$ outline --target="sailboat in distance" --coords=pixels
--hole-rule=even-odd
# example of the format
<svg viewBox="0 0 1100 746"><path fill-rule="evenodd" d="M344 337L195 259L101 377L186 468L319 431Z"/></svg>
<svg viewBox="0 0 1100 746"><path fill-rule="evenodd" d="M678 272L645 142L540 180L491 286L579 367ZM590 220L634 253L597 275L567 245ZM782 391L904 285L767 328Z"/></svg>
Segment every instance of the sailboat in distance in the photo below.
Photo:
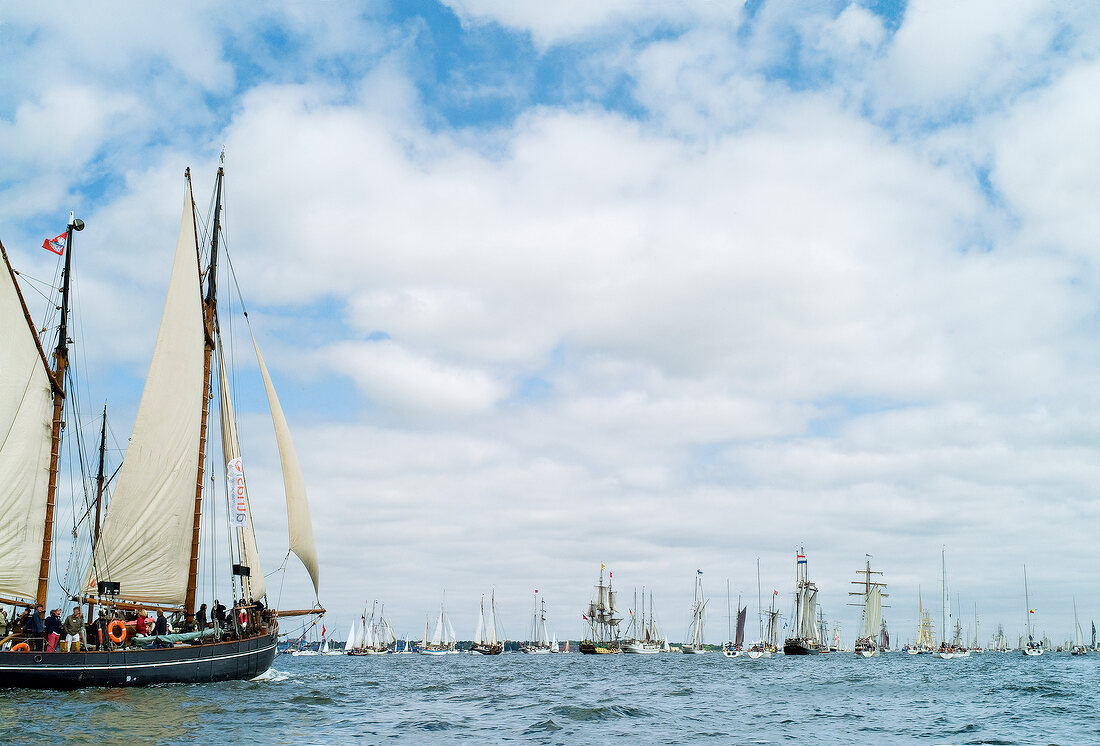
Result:
<svg viewBox="0 0 1100 746"><path fill-rule="evenodd" d="M612 587L613 572L609 571L607 584L605 586L603 574L605 566L602 562L599 583L595 588L595 594L582 618L586 623L587 628L584 639L579 643L579 649L582 654L620 654L619 625L622 620L616 608L617 594Z"/></svg>
<svg viewBox="0 0 1100 746"><path fill-rule="evenodd" d="M692 617L689 629L689 640L681 645L681 652L687 654L702 654L706 652L704 639L705 610L707 602L703 594L701 582L702 570L697 570L695 585L694 598L692 609Z"/></svg>
<svg viewBox="0 0 1100 746"><path fill-rule="evenodd" d="M1084 644L1083 633L1078 618L1075 596L1073 599L1075 640L1071 650L1071 655L1086 655L1088 651Z"/></svg>
<svg viewBox="0 0 1100 746"><path fill-rule="evenodd" d="M1036 611L1030 607L1026 570L1026 565L1024 565L1023 572L1025 596L1027 640L1022 647L1022 652L1025 656L1034 657L1040 656L1045 652L1043 641L1038 641L1034 640L1031 621L1031 617Z"/></svg>
<svg viewBox="0 0 1100 746"><path fill-rule="evenodd" d="M425 623L424 640L418 652L423 655L436 656L448 655L457 653L457 640L453 625L445 609L445 597L441 603L439 615L430 641L427 634L428 624L427 617Z"/></svg>
<svg viewBox="0 0 1100 746"><path fill-rule="evenodd" d="M531 629L532 633L530 640L522 645L520 649L523 653L540 655L554 652L548 637L546 621L545 598L541 599L541 610L540 605L539 591L535 589L534 596L535 602Z"/></svg>
<svg viewBox="0 0 1100 746"><path fill-rule="evenodd" d="M882 571L874 571L870 569L869 554L864 569L860 572L865 578L851 583L861 587L860 591L850 592L849 596L862 596L862 604L848 604L852 605L863 605L862 619L863 623L862 634L854 643L854 653L859 657L867 658L880 656L882 648L881 644L885 636L885 629L882 617L882 598L889 596L881 591L887 584L872 579L872 575L882 575Z"/></svg>
<svg viewBox="0 0 1100 746"><path fill-rule="evenodd" d="M116 478L111 506L91 542L90 560L75 583L56 577L66 596L99 611L105 633L87 649L38 656L21 652L39 641L16 641L12 651L0 651L0 680L12 687L130 686L163 683L195 683L255 677L270 667L275 654L279 617L293 613L254 605L268 596L252 522L253 510L270 500L253 503L248 492L227 376L229 336L218 309L223 170L219 167L208 248L200 244L189 169L185 174L183 209L161 323L126 455ZM0 576L0 596L6 602L47 604L63 422L70 421L69 431L79 430L79 415L66 392L73 232L84 229L83 222L71 217L66 233L55 240L64 255L58 335L50 366L5 252L0 286L0 426L8 435L0 446L0 545L6 548ZM274 426L282 466L291 548L309 572L316 598L319 572L305 485L284 415L257 344L252 339ZM232 597L244 599L231 608L227 625L199 628L195 621L199 580L199 557L210 553L210 542L201 542L204 513L209 519L213 510L230 515L228 554L219 554L219 561L232 558ZM229 489L221 493L207 477L207 426L211 402L218 408L222 450ZM180 632L165 638L129 637L124 618L140 609L165 611ZM300 613L324 614L320 605Z"/></svg>
<svg viewBox="0 0 1100 746"><path fill-rule="evenodd" d="M504 640L498 635L495 606L495 589L492 594L489 614L486 617L484 599L482 595L477 629L470 648L471 654L488 655L498 655L502 653L504 648Z"/></svg>
<svg viewBox="0 0 1100 746"><path fill-rule="evenodd" d="M808 655L822 653L823 641L819 636L816 619L816 607L818 590L815 584L808 579L807 561L804 549L801 546L796 556L796 579L795 612L791 623L794 627L794 634L784 641L783 651L785 655Z"/></svg>

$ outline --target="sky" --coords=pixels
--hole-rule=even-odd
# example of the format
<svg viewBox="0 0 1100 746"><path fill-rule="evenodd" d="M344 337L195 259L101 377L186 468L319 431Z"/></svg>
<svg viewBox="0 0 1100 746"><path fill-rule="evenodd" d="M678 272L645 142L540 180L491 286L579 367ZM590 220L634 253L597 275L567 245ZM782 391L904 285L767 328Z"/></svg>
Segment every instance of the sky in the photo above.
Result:
<svg viewBox="0 0 1100 746"><path fill-rule="evenodd" d="M506 636L524 639L536 588L559 638L581 636L581 615L604 562L625 599L643 586L654 592L657 615L674 641L685 636L697 569L711 602L707 641L726 639L725 582L755 610L759 557L762 590L789 613L798 547L804 547L825 614L850 645L860 617L847 593L869 554L888 584L887 620L896 641L916 634L918 592L940 627L942 551L953 605L967 627L977 606L984 640L1001 623L1012 640L1025 626L1024 565L1037 629L1059 642L1071 637L1075 597L1084 627L1098 615L1095 528L1100 517L1100 268L1095 241L1100 233L1100 18L1091 2L732 2L718 0L521 3L499 0L227 4L198 1L170 7L140 3L0 3L0 235L37 319L45 319L58 262L40 244L63 230L71 209L87 224L74 242L75 343L84 421L90 429L107 401L115 464L124 451L158 326L189 166L200 210L210 202L219 155L225 148L225 236L235 278L287 414L305 475L321 562L320 600L338 637L377 598L401 635L417 636L444 596L461 638L472 635L480 595L494 592ZM264 570L280 566L288 543L274 440L258 384L243 384L236 404ZM283 609L314 601L307 574L292 561L272 581ZM241 380L256 367L241 354Z"/></svg>

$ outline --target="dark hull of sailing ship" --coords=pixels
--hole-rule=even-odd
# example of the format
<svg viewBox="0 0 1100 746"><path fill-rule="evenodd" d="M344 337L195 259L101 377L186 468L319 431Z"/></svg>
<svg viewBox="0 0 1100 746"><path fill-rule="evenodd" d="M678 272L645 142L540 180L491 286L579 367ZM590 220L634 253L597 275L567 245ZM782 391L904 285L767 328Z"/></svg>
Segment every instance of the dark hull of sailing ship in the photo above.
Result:
<svg viewBox="0 0 1100 746"><path fill-rule="evenodd" d="M579 649L582 654L617 654L621 652L618 647L617 643L605 643L586 640L580 642Z"/></svg>
<svg viewBox="0 0 1100 746"><path fill-rule="evenodd" d="M122 648L111 651L52 652L54 653L0 651L0 687L56 689L74 689L84 687L117 687L172 683L203 683L254 678L270 668L276 652L277 629L264 634L240 640L208 644L146 649Z"/></svg>
<svg viewBox="0 0 1100 746"><path fill-rule="evenodd" d="M475 654L488 655L498 655L502 653L504 648L503 643L499 642L494 644L484 643L474 643L471 645L470 652Z"/></svg>
<svg viewBox="0 0 1100 746"><path fill-rule="evenodd" d="M817 643L801 639L791 638L784 641L783 649L784 655L815 655L822 652L821 648Z"/></svg>

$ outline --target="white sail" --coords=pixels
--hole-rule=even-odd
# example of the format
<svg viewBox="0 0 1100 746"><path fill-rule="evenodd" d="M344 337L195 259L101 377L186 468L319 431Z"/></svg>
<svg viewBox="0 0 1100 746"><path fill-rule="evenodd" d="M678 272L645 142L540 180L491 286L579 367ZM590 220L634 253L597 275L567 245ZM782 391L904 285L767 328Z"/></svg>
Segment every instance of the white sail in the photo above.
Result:
<svg viewBox="0 0 1100 746"><path fill-rule="evenodd" d="M489 623L490 638L488 642L494 646L498 641L498 636L496 627L495 604L495 593L494 593L491 600Z"/></svg>
<svg viewBox="0 0 1100 746"><path fill-rule="evenodd" d="M872 586L870 591L866 594L864 610L864 619L863 638L873 639L879 634L881 623L881 591L879 586Z"/></svg>
<svg viewBox="0 0 1100 746"><path fill-rule="evenodd" d="M286 498L290 548L299 558L310 574L316 594L319 589L319 571L317 555L304 481L285 417L258 346L253 335L254 347L267 394L281 460Z"/></svg>
<svg viewBox="0 0 1100 746"><path fill-rule="evenodd" d="M24 308L5 256L5 268L0 279L0 378L0 517L0 558L0 594L34 598L37 592L43 538L51 451L52 389L38 343L26 319Z"/></svg>
<svg viewBox="0 0 1100 746"><path fill-rule="evenodd" d="M355 646L357 623L353 622L348 634L344 649L346 651L351 651Z"/></svg>
<svg viewBox="0 0 1100 746"><path fill-rule="evenodd" d="M246 509L241 515L239 523L233 515L241 552L241 563L249 568L250 574L242 578L246 598L259 599L266 594L266 585L259 556L253 524L251 506L248 499L246 483L242 474L240 478L240 488L242 493L238 498L244 501ZM221 429L223 452L227 464L241 457L237 430L224 360L219 342L218 348L219 384L221 399ZM229 497L231 506L238 497L231 488Z"/></svg>
<svg viewBox="0 0 1100 746"><path fill-rule="evenodd" d="M807 589L802 611L803 615L802 628L802 637L808 640L818 640L818 634L816 622L816 609L817 589L811 590Z"/></svg>
<svg viewBox="0 0 1100 746"><path fill-rule="evenodd" d="M457 641L457 637L454 630L453 626L449 618L446 621L448 634L448 638L447 642L452 643Z"/></svg>
<svg viewBox="0 0 1100 746"><path fill-rule="evenodd" d="M157 340L127 452L117 479L109 512L104 521L89 581L108 580L120 583L122 596L128 599L181 605L185 600L192 543L200 439L201 407L204 396L204 331L190 186L186 195L171 279Z"/></svg>
<svg viewBox="0 0 1100 746"><path fill-rule="evenodd" d="M445 634L444 625L444 614L442 608L441 609L440 614L434 629L430 643L436 645L440 645L443 641L443 635Z"/></svg>
<svg viewBox="0 0 1100 746"><path fill-rule="evenodd" d="M484 602L482 598L476 629L472 642L476 644L481 644L485 641L483 639L484 617Z"/></svg>

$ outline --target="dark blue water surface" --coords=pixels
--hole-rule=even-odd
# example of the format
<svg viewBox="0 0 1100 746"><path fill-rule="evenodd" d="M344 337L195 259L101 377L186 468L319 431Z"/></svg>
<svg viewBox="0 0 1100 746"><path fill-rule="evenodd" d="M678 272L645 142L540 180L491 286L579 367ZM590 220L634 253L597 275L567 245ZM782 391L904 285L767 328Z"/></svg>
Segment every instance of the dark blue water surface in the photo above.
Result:
<svg viewBox="0 0 1100 746"><path fill-rule="evenodd" d="M497 657L451 656L276 657L274 668L258 680L206 685L168 685L145 688L56 692L0 690L0 742L88 744L187 743L325 744L399 742L576 744L613 742L677 744L716 743L781 744L1100 744L1100 655L1049 654L1040 658L988 653L951 661L895 653L866 661L844 653L805 658L725 659L721 655L587 656L576 654L537 656L508 653Z"/></svg>

